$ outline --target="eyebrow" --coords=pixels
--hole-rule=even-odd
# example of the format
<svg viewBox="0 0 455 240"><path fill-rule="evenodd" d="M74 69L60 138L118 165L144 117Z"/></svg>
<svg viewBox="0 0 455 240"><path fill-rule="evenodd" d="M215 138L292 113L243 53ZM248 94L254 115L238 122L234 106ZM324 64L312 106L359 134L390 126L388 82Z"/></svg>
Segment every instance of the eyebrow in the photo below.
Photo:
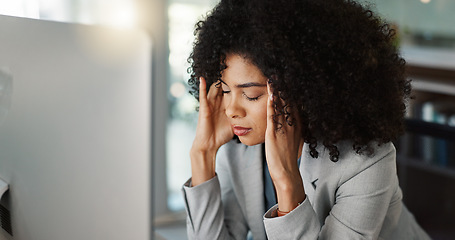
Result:
<svg viewBox="0 0 455 240"><path fill-rule="evenodd" d="M240 88L259 87L264 87L268 85L254 82L249 82L247 83L235 85L235 87ZM228 86L224 81L220 80L223 83Z"/></svg>

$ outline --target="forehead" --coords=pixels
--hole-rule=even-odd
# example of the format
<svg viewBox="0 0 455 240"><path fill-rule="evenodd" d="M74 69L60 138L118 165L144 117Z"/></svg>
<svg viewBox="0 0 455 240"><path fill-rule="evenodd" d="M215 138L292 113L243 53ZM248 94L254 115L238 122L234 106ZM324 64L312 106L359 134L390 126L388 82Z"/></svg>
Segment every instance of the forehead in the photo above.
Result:
<svg viewBox="0 0 455 240"><path fill-rule="evenodd" d="M222 76L221 77L224 83L228 85L235 85L247 83L252 82L256 83L265 84L267 79L257 66L251 63L248 59L241 56L237 54L228 54L225 61L227 68L221 72Z"/></svg>

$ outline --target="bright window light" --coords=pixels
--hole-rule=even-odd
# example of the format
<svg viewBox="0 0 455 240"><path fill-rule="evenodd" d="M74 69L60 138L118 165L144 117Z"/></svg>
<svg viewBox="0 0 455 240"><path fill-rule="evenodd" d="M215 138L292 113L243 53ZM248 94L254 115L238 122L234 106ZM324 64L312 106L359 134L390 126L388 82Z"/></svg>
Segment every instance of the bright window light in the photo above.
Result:
<svg viewBox="0 0 455 240"><path fill-rule="evenodd" d="M67 22L75 22L87 24L98 24L105 25L117 28L133 28L137 27L138 21L138 12L137 5L138 1L124 0L0 0L0 14L5 15L49 20Z"/></svg>
<svg viewBox="0 0 455 240"><path fill-rule="evenodd" d="M35 18L39 18L39 5L38 0L0 0L0 14L3 15L22 17Z"/></svg>
<svg viewBox="0 0 455 240"><path fill-rule="evenodd" d="M113 27L124 28L132 28L136 26L138 21L137 16L137 9L134 1L120 0L115 1L104 1L104 8L100 9L99 12L100 15L103 20L102 24L105 24Z"/></svg>

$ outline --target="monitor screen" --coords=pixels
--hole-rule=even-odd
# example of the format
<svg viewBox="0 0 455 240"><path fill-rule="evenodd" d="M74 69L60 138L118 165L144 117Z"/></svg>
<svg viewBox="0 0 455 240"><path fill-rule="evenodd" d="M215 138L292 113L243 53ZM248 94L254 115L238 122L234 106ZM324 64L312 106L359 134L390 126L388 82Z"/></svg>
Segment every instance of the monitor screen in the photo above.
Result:
<svg viewBox="0 0 455 240"><path fill-rule="evenodd" d="M148 35L139 30L114 29L98 26L93 26L0 16L0 179L7 183L9 190L2 196L1 205L2 224L0 230L0 239L35 240L151 239L151 112L151 43Z"/></svg>

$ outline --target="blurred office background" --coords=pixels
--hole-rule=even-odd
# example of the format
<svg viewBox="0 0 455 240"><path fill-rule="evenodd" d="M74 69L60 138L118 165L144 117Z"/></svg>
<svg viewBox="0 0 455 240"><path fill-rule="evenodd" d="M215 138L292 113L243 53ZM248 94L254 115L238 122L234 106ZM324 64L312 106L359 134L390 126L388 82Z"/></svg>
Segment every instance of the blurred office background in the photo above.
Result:
<svg viewBox="0 0 455 240"><path fill-rule="evenodd" d="M196 101L188 94L187 79L188 57L192 48L194 24L203 17L219 1L215 0L0 0L0 14L57 21L102 25L120 28L142 28L149 32L153 42L153 66L154 70L153 97L154 110L153 121L153 170L155 227L157 232L166 239L185 239L184 216L184 204L180 189L182 185L190 176L190 160L188 154L192 141L196 124ZM419 221L435 239L454 239L455 215L455 157L454 153L455 143L455 49L455 0L362 0L361 2L369 5L385 19L389 21L397 31L397 43L408 63L409 75L415 80L413 84L415 99L409 103L408 126L409 132L397 142L399 174L404 193L404 200Z"/></svg>

